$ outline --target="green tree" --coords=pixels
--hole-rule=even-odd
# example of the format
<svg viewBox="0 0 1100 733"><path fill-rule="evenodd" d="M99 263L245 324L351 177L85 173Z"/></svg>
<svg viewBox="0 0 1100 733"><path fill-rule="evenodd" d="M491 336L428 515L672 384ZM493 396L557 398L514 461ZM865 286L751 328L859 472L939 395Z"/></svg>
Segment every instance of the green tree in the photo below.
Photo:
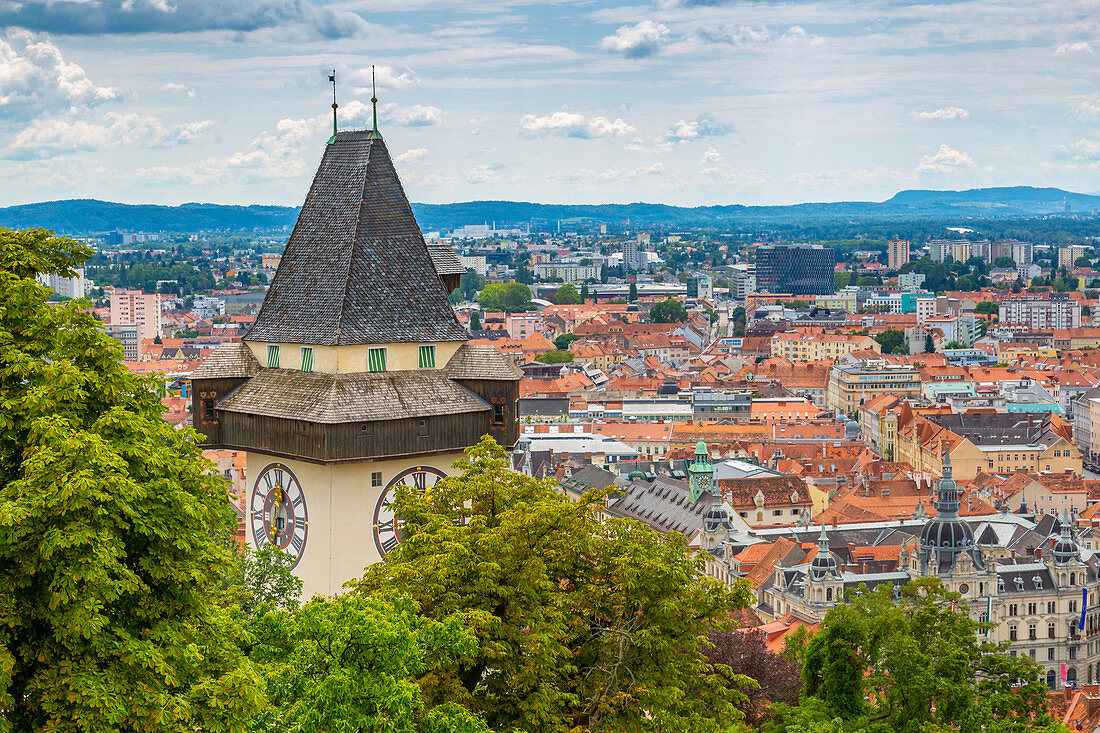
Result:
<svg viewBox="0 0 1100 733"><path fill-rule="evenodd" d="M573 502L559 493L554 482L511 473L505 451L487 436L458 465L462 476L441 480L428 494L398 487L394 511L402 518L406 540L385 562L369 567L357 591L375 597L406 596L417 602L424 616L440 622L458 613L478 638L479 650L459 666L434 668L419 679L429 705L454 701L483 716L491 729L540 732L579 729L590 731L724 730L738 718L744 680L709 664L701 649L710 630L729 628L729 609L745 605L752 595L740 584L732 591L705 576L702 558L687 551L687 538L677 533L659 534L640 522L602 517L606 493L597 489Z"/></svg>
<svg viewBox="0 0 1100 733"><path fill-rule="evenodd" d="M999 312L999 305L996 303L988 301L981 301L976 304L974 313L979 314L988 314L997 315Z"/></svg>
<svg viewBox="0 0 1100 733"><path fill-rule="evenodd" d="M922 578L905 585L898 600L889 585L858 593L828 612L819 631L807 645L803 672L806 694L823 700L827 713L849 721L866 713L870 720L886 724L889 730L905 733L934 730L991 731L1013 733L1039 729L1058 730L1049 715L1046 686L1039 680L1040 667L1029 658L1008 656L1003 646L984 641L982 624L970 618L960 595L946 590L939 578ZM957 603L963 603L963 611L956 611Z"/></svg>
<svg viewBox="0 0 1100 733"><path fill-rule="evenodd" d="M478 302L482 309L490 311L501 310L508 312L523 311L530 302L532 297L530 289L527 285L516 282L508 283L492 283L485 286L478 297Z"/></svg>
<svg viewBox="0 0 1100 733"><path fill-rule="evenodd" d="M733 311L731 315L731 321L733 326L731 334L732 337L743 337L746 329L746 312L744 307L738 306Z"/></svg>
<svg viewBox="0 0 1100 733"><path fill-rule="evenodd" d="M555 347L559 350L563 351L567 351L571 343L580 338L579 336L571 333L568 333L557 336L554 340Z"/></svg>
<svg viewBox="0 0 1100 733"><path fill-rule="evenodd" d="M588 301L590 295L588 285L587 283L582 284L580 295L581 301L583 303Z"/></svg>
<svg viewBox="0 0 1100 733"><path fill-rule="evenodd" d="M555 292L555 303L560 304L579 304L583 302L581 297L576 288L572 283L567 283L557 288Z"/></svg>
<svg viewBox="0 0 1100 733"><path fill-rule="evenodd" d="M656 304L651 307L649 313L650 319L655 323L683 323L687 318L687 312L685 306L679 301L672 298L666 300Z"/></svg>
<svg viewBox="0 0 1100 733"><path fill-rule="evenodd" d="M563 351L558 349L554 349L538 355L534 359L543 363L551 364L573 362L573 355L567 351Z"/></svg>
<svg viewBox="0 0 1100 733"><path fill-rule="evenodd" d="M254 731L378 731L475 733L486 728L474 714L454 702L428 706L415 679L434 669L452 667L456 660L475 656L478 642L457 615L437 622L420 616L414 603L406 599L385 599L354 593L333 598L315 597L299 610L267 612L251 626L255 639L252 656L264 666L269 704L254 721Z"/></svg>
<svg viewBox="0 0 1100 733"><path fill-rule="evenodd" d="M638 296L637 293L637 286L636 282L631 282L629 288L627 301L632 303L636 301Z"/></svg>
<svg viewBox="0 0 1100 733"><path fill-rule="evenodd" d="M1018 264L1010 257L1002 257L1004 256L996 258L994 262L994 267L999 268L1005 268L1016 269Z"/></svg>
<svg viewBox="0 0 1100 733"><path fill-rule="evenodd" d="M476 310L471 311L470 322L470 327L471 331L480 331L481 329L480 311L475 309Z"/></svg>
<svg viewBox="0 0 1100 733"><path fill-rule="evenodd" d="M944 350L955 349L964 349L969 348L966 344L958 340L953 340L944 345Z"/></svg>
<svg viewBox="0 0 1100 733"><path fill-rule="evenodd" d="M604 284L608 283L609 279L609 266L605 263L600 266L600 283Z"/></svg>
<svg viewBox="0 0 1100 733"><path fill-rule="evenodd" d="M903 331L895 329L888 329L873 337L876 342L880 345L883 353L888 354L908 354L908 347Z"/></svg>
<svg viewBox="0 0 1100 733"><path fill-rule="evenodd" d="M852 274L848 272L839 272L834 274L834 290L840 290L849 285L851 281Z"/></svg>
<svg viewBox="0 0 1100 733"><path fill-rule="evenodd" d="M90 253L86 247L42 230L0 230L0 582L0 727L12 730L240 731L263 700L255 668L238 645L244 636L233 612L217 603L214 587L232 567L232 555L215 538L233 523L224 479L210 473L192 430L172 428L161 419L161 381L131 375L121 363L122 349L77 302L48 306L46 290L34 282L38 272L71 273Z"/></svg>
<svg viewBox="0 0 1100 733"><path fill-rule="evenodd" d="M933 338L930 333L926 333L924 348L925 353L935 353L935 346Z"/></svg>

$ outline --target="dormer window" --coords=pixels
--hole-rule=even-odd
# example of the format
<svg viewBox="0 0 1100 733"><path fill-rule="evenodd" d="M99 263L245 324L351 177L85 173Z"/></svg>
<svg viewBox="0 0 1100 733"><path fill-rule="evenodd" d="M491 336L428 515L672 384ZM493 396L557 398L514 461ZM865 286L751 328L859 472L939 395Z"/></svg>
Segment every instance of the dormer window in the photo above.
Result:
<svg viewBox="0 0 1100 733"><path fill-rule="evenodd" d="M267 366L270 368L278 368L280 364L280 347L276 344L269 344L267 350Z"/></svg>
<svg viewBox="0 0 1100 733"><path fill-rule="evenodd" d="M1003 578L998 578L998 592L1001 593L1005 592L1005 584Z"/></svg>
<svg viewBox="0 0 1100 733"><path fill-rule="evenodd" d="M1023 582L1022 577L1016 576L1014 579L1015 586L1017 591L1023 591L1024 585L1023 587Z"/></svg>
<svg viewBox="0 0 1100 733"><path fill-rule="evenodd" d="M1039 590L1043 590L1043 583L1041 577L1035 575L1032 580L1034 585L1035 589Z"/></svg>
<svg viewBox="0 0 1100 733"><path fill-rule="evenodd" d="M436 366L436 347L433 345L420 345L418 351L418 364L420 369L434 369Z"/></svg>
<svg viewBox="0 0 1100 733"><path fill-rule="evenodd" d="M313 348L309 346L301 347L301 371L306 372L313 372Z"/></svg>

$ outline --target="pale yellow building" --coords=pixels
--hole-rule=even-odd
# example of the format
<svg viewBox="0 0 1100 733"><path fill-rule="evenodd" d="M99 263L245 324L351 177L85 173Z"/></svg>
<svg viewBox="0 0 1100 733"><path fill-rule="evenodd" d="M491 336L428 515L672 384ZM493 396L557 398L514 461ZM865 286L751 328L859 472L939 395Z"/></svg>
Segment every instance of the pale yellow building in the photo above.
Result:
<svg viewBox="0 0 1100 733"><path fill-rule="evenodd" d="M776 334L770 342L770 353L772 357L782 357L793 361L832 360L838 359L855 351L869 351L881 352L881 346L872 337L864 335L834 334L809 335L796 332Z"/></svg>

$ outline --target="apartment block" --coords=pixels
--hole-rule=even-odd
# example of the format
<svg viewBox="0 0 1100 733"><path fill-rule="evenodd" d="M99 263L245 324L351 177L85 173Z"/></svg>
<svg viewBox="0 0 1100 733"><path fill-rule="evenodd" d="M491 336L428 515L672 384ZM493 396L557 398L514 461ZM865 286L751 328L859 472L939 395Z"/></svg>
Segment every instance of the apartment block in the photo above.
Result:
<svg viewBox="0 0 1100 733"><path fill-rule="evenodd" d="M115 290L110 297L110 321L112 325L132 324L138 326L138 340L153 339L160 335L162 315L160 297L155 293L148 293L138 290Z"/></svg>
<svg viewBox="0 0 1100 733"><path fill-rule="evenodd" d="M1066 293L1044 293L1042 294L1026 294L1006 299L999 304L999 319L1002 324L1025 324L1034 330L1079 328L1081 324L1081 304Z"/></svg>

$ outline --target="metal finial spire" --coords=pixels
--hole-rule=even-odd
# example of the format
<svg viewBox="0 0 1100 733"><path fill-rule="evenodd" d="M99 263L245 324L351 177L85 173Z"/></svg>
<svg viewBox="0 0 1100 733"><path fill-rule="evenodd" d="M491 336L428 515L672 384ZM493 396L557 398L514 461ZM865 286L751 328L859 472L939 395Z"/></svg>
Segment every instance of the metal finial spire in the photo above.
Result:
<svg viewBox="0 0 1100 733"><path fill-rule="evenodd" d="M328 143L331 144L335 141L338 129L337 128L337 110L338 106L336 98L336 72L335 68L329 76L329 80L332 84L333 88L333 101L332 105L333 115L333 133Z"/></svg>
<svg viewBox="0 0 1100 733"><path fill-rule="evenodd" d="M372 64L372 98L371 98L373 113L373 124L370 136L372 138L381 138L381 137L378 131L377 112L377 100L376 77L375 66Z"/></svg>

